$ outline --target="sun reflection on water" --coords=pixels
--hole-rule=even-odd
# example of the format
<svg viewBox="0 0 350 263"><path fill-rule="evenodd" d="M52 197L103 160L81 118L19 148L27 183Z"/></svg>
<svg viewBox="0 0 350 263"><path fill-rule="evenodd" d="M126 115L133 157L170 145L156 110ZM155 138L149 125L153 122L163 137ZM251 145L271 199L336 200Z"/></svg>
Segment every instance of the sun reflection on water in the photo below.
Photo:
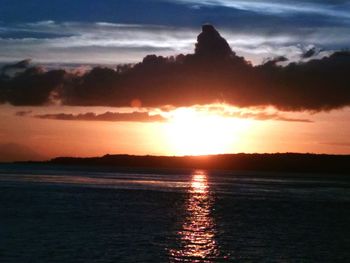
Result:
<svg viewBox="0 0 350 263"><path fill-rule="evenodd" d="M178 233L180 244L178 249L170 250L170 258L171 262L212 262L219 257L219 248L215 240L216 230L216 226L212 214L213 204L214 200L209 188L207 174L203 171L196 171L192 176L190 189L188 190L189 196L185 206L185 217L181 229Z"/></svg>

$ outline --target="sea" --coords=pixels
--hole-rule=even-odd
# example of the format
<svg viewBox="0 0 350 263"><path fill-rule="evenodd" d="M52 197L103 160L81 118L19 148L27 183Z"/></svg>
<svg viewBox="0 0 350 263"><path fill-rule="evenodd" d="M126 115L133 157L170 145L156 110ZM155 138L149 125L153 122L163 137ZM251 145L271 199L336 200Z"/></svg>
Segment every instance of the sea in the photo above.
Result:
<svg viewBox="0 0 350 263"><path fill-rule="evenodd" d="M350 262L350 175L274 173L254 171L225 171L170 169L125 169L34 164L1 164L0 169L0 262L40 263L45 262L99 262L271 262Z"/></svg>

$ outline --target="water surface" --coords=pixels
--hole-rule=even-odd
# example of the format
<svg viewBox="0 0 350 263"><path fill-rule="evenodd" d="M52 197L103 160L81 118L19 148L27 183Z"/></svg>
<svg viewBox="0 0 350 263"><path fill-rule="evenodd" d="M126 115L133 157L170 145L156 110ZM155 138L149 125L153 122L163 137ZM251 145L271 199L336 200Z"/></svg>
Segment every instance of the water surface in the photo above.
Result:
<svg viewBox="0 0 350 263"><path fill-rule="evenodd" d="M345 176L262 173L256 172L226 172L195 170L121 170L74 167L34 165L0 165L0 262L346 262L350 261L350 182Z"/></svg>

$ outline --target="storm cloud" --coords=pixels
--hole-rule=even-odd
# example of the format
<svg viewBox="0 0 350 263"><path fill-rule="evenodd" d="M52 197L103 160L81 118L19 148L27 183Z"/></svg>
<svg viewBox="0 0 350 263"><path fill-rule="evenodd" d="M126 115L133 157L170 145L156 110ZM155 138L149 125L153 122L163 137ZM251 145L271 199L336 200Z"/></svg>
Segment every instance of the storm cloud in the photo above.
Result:
<svg viewBox="0 0 350 263"><path fill-rule="evenodd" d="M307 61L289 63L282 57L272 59L258 66L254 66L244 58L236 55L222 36L210 25L204 25L201 33L198 37L194 53L185 55L181 54L173 57L166 57L154 55L147 55L142 62L132 65L118 66L114 69L97 67L86 73L77 75L63 70L56 70L46 71L38 67L30 67L10 78L2 76L0 80L0 102L7 102L16 105L44 105L55 102L64 105L79 106L102 106L125 107L136 105L146 107L161 107L166 105L181 106L201 105L221 102L240 107L273 106L280 110L297 111L317 111L337 109L350 105L350 51L340 51L319 59L312 59ZM305 57L312 57L311 51Z"/></svg>

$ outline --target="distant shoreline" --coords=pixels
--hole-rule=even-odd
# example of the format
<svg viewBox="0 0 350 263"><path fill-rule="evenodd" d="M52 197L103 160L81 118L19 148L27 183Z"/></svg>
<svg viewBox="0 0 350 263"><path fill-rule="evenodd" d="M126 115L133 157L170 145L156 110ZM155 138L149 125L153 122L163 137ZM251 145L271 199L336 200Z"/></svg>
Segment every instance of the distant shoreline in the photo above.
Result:
<svg viewBox="0 0 350 263"><path fill-rule="evenodd" d="M86 158L74 157L59 157L48 161L38 162L14 162L22 164L44 164L69 165L107 167L122 168L143 168L147 169L152 168L189 169L211 169L218 170L241 171L283 172L300 173L321 173L350 174L350 155L305 154L297 153L254 154L248 154L241 153L237 154L228 154L197 156L150 156L152 155L141 156L121 154L115 155L107 155L100 157L90 157Z"/></svg>

